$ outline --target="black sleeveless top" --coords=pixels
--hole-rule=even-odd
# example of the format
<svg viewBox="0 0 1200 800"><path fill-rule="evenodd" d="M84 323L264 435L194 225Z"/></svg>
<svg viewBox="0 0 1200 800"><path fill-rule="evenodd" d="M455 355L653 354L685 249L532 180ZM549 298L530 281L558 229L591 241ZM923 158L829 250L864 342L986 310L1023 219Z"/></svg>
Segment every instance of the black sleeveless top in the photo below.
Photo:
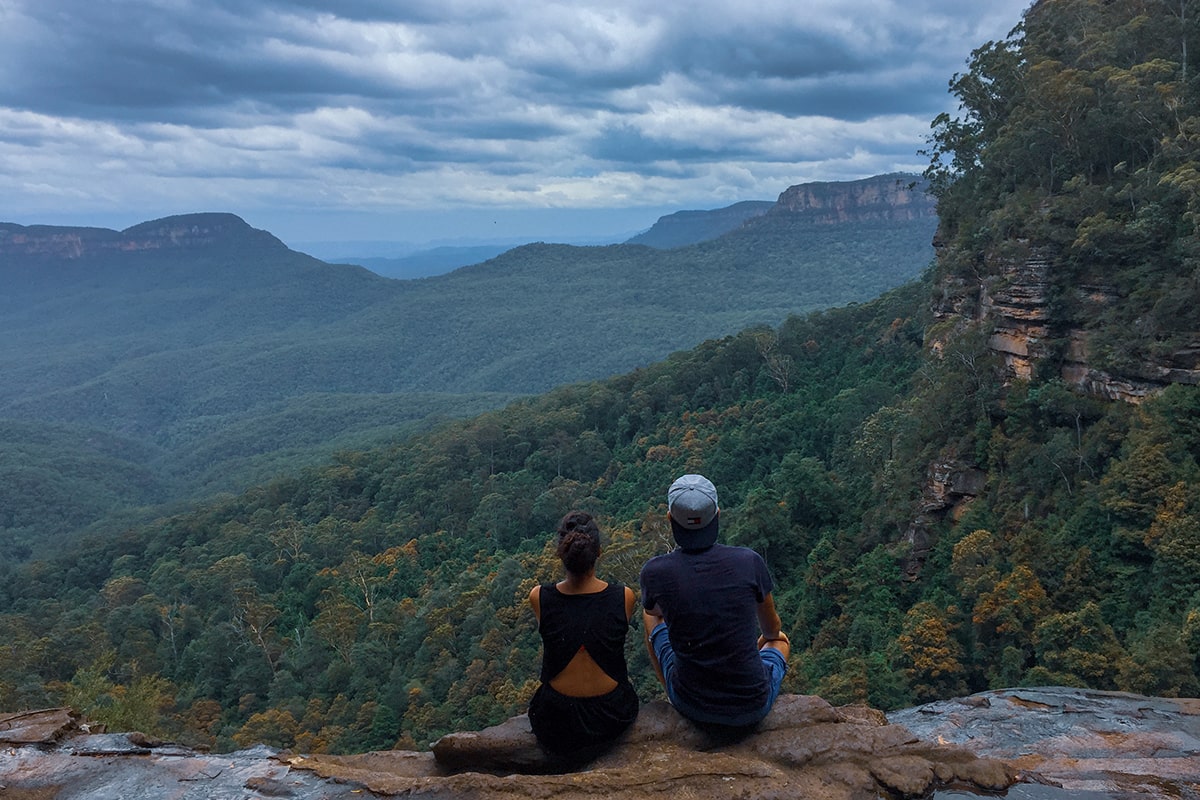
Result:
<svg viewBox="0 0 1200 800"><path fill-rule="evenodd" d="M625 604L625 586L611 582L603 591L586 594L563 594L551 583L541 585L539 632L543 640L542 683L547 684L564 669L582 647L608 676L619 683L628 683L627 667L624 655L625 637L629 627Z"/></svg>

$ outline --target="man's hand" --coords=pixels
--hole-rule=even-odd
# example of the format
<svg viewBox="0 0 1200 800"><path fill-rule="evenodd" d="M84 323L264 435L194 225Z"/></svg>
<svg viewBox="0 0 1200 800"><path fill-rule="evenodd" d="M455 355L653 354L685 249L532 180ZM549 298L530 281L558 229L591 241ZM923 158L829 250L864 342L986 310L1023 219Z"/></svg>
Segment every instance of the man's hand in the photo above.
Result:
<svg viewBox="0 0 1200 800"><path fill-rule="evenodd" d="M768 594L758 606L757 613L762 634L758 639L758 648L769 647L780 651L786 659L790 654L790 641L785 633L781 631L782 623L774 604L773 595Z"/></svg>

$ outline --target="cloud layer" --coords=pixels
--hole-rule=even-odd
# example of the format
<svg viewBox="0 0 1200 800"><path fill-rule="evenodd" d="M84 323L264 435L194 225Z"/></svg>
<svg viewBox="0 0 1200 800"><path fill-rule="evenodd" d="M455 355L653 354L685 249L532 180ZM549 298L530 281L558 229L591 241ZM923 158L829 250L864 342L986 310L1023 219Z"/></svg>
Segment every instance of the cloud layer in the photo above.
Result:
<svg viewBox="0 0 1200 800"><path fill-rule="evenodd" d="M924 166L918 155L933 116L951 107L946 84L976 46L1009 33L1028 0L964 3L959 0L758 0L753 3L714 2L418 0L0 0L0 221L127 213L131 220L193 210L388 216L423 210L598 209L628 207L715 207L743 199L771 199L789 185L810 180L841 180Z"/></svg>

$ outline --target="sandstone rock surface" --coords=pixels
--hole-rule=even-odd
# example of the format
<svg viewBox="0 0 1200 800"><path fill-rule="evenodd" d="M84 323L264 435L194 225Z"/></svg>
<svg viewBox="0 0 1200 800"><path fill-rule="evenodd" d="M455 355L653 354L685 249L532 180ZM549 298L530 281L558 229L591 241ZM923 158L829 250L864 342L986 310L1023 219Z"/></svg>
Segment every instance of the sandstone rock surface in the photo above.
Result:
<svg viewBox="0 0 1200 800"><path fill-rule="evenodd" d="M481 732L452 734L433 744L436 764L444 774L433 778L411 774L411 762L402 759L394 773L379 761L385 754L370 754L372 775L353 774L375 793L454 798L588 797L610 793L629 800L665 796L775 798L874 798L880 796L923 796L938 786L960 784L990 791L1004 790L1015 778L1001 761L979 758L965 749L921 741L900 725L889 725L881 713L865 708L835 708L817 697L792 695L781 697L771 715L753 732L740 738L707 732L686 721L664 701L644 705L638 720L616 748L578 770L552 774L556 766L541 755L522 716ZM361 757L312 756L297 764L331 777L358 766Z"/></svg>

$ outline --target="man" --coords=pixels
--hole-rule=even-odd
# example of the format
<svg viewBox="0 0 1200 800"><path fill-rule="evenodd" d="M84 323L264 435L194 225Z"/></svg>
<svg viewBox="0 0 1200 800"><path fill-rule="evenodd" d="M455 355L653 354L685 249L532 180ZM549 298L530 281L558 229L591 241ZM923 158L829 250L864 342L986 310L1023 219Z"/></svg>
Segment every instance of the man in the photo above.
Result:
<svg viewBox="0 0 1200 800"><path fill-rule="evenodd" d="M706 477L690 473L677 479L668 490L668 517L678 549L647 561L640 577L648 654L673 706L685 716L700 723L740 727L756 724L768 714L778 694L791 650L772 597L773 584L763 558L751 549L718 544L719 510L716 488Z"/></svg>

